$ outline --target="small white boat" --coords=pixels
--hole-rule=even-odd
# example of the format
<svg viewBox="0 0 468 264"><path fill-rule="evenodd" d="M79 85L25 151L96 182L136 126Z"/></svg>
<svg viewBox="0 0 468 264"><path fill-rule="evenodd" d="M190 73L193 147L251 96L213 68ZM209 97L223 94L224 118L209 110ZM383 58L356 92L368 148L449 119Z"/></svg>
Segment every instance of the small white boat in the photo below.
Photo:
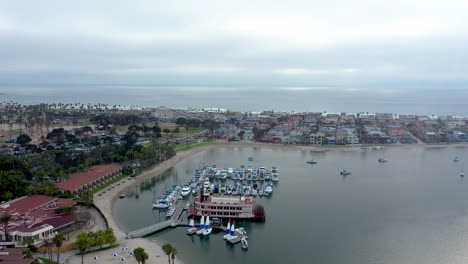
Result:
<svg viewBox="0 0 468 264"><path fill-rule="evenodd" d="M246 238L245 237L244 235L241 240L241 247L244 249L248 249L248 243Z"/></svg>
<svg viewBox="0 0 468 264"><path fill-rule="evenodd" d="M273 191L273 185L271 183L267 183L266 187L265 188L265 193L267 194L271 194Z"/></svg>
<svg viewBox="0 0 468 264"><path fill-rule="evenodd" d="M460 161L460 158L458 156L454 158L453 161L456 162Z"/></svg>
<svg viewBox="0 0 468 264"><path fill-rule="evenodd" d="M232 188L231 187L227 187L226 192L226 194L231 195L232 193Z"/></svg>
<svg viewBox="0 0 468 264"><path fill-rule="evenodd" d="M204 225L205 229L203 231L202 235L203 233L203 237L204 236L210 235L212 231L212 227L210 225L210 218L208 214L207 218L205 226Z"/></svg>
<svg viewBox="0 0 468 264"><path fill-rule="evenodd" d="M383 163L389 161L383 158L379 158L378 161L378 162Z"/></svg>
<svg viewBox="0 0 468 264"><path fill-rule="evenodd" d="M258 195L258 191L255 189L253 189L252 192L252 196L257 196Z"/></svg>
<svg viewBox="0 0 468 264"><path fill-rule="evenodd" d="M195 222L194 217L193 215L189 223L189 228L187 229L187 233L188 235L192 235L196 233L197 230L198 232L198 228L195 227Z"/></svg>
<svg viewBox="0 0 468 264"><path fill-rule="evenodd" d="M191 186L185 186L182 188L181 195L185 197L186 196L188 196L191 192L192 191L190 187Z"/></svg>
<svg viewBox="0 0 468 264"><path fill-rule="evenodd" d="M228 236L226 239L230 241L231 240L236 239L238 236L235 231L235 222L234 220L231 226L229 238Z"/></svg>
<svg viewBox="0 0 468 264"><path fill-rule="evenodd" d="M204 221L205 217L203 214L200 221L200 226L199 230L195 233L198 235L202 235L204 230L205 224L204 226L205 220Z"/></svg>
<svg viewBox="0 0 468 264"><path fill-rule="evenodd" d="M226 231L226 235L223 236L223 239L227 239L230 238L230 234L231 222L229 218L228 223Z"/></svg>
<svg viewBox="0 0 468 264"><path fill-rule="evenodd" d="M351 172L347 170L344 169L339 173L344 176L351 174Z"/></svg>
<svg viewBox="0 0 468 264"><path fill-rule="evenodd" d="M161 200L158 200L154 202L153 203L153 208L161 209L165 209L169 207L170 205L168 201L164 199L159 199Z"/></svg>
<svg viewBox="0 0 468 264"><path fill-rule="evenodd" d="M464 177L464 173L463 170L461 170L460 175L460 177Z"/></svg>

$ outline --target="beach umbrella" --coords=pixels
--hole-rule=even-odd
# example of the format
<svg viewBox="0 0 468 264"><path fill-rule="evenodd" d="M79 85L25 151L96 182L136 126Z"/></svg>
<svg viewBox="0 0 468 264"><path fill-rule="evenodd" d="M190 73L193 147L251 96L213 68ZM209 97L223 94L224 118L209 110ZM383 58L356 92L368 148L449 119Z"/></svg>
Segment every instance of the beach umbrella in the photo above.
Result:
<svg viewBox="0 0 468 264"><path fill-rule="evenodd" d="M94 256L93 258L94 260L98 260L99 258L99 256Z"/></svg>
<svg viewBox="0 0 468 264"><path fill-rule="evenodd" d="M119 255L117 253L113 253L113 254L111 255L115 257Z"/></svg>
<svg viewBox="0 0 468 264"><path fill-rule="evenodd" d="M129 255L132 256L135 254L131 251L130 253L129 251Z"/></svg>
<svg viewBox="0 0 468 264"><path fill-rule="evenodd" d="M126 259L127 258L124 257L120 258L120 261L125 261Z"/></svg>
<svg viewBox="0 0 468 264"><path fill-rule="evenodd" d="M128 247L123 247L122 250L124 251L128 250Z"/></svg>

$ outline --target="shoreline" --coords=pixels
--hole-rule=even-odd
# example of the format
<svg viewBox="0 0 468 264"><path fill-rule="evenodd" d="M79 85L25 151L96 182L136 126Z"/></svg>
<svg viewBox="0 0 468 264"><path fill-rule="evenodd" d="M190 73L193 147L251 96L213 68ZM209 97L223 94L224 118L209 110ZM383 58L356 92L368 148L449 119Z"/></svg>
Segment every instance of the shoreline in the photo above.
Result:
<svg viewBox="0 0 468 264"><path fill-rule="evenodd" d="M97 192L94 196L96 206L107 221L109 227L113 228L118 241L122 247L125 246L131 249L142 246L150 255L150 259L151 263L166 263L166 256L162 250L159 241L144 238L130 239L126 239L126 234L119 225L112 213L112 210L121 193L134 186L150 178L156 177L160 177L162 173L176 165L182 160L195 154L213 148L227 147L252 148L259 148L277 150L289 150L312 151L322 152L325 151L361 151L364 145L350 146L324 146L289 145L249 142L221 142L199 147L195 147L189 150L177 152L175 156L165 161L150 168L139 175L114 188L102 196L97 196ZM435 145L425 144L410 144L406 145L378 145L391 148L434 148L457 147L468 147L468 144L439 144ZM81 263L79 262L73 262L74 257L71 257L66 263ZM183 264L181 260L176 257L176 263Z"/></svg>

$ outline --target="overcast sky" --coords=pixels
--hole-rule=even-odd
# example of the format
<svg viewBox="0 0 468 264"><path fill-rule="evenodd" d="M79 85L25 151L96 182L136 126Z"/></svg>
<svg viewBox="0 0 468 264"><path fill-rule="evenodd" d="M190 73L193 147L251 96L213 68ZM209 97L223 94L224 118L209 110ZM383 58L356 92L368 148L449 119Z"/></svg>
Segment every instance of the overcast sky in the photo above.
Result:
<svg viewBox="0 0 468 264"><path fill-rule="evenodd" d="M462 89L468 87L468 0L389 0L265 1L220 1L185 1L181 0L163 1L119 1L115 0L67 1L0 0L0 85L86 84L103 85L146 85L259 87L282 86L291 89L318 89L329 86L348 87L404 88L447 87Z"/></svg>

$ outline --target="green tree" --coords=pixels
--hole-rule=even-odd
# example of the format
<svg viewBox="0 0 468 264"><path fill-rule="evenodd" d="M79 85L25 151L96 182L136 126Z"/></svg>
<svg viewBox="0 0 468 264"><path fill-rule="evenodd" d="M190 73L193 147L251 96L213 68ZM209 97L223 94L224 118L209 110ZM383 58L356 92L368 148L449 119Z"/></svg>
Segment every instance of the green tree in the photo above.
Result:
<svg viewBox="0 0 468 264"><path fill-rule="evenodd" d="M29 236L30 237L26 237L23 241L23 245L27 245L29 247L34 244L34 238Z"/></svg>
<svg viewBox="0 0 468 264"><path fill-rule="evenodd" d="M33 257L34 253L30 250L32 249L26 248L23 250L23 254L27 255L24 257L28 259L34 258Z"/></svg>
<svg viewBox="0 0 468 264"><path fill-rule="evenodd" d="M135 259L138 263L142 263L145 264L148 259L149 259L149 255L147 254L143 248L139 247L140 248L136 248L134 251L133 250Z"/></svg>
<svg viewBox="0 0 468 264"><path fill-rule="evenodd" d="M80 197L85 205L88 207L92 204L93 204L93 194L90 192L84 192L82 193L81 193Z"/></svg>
<svg viewBox="0 0 468 264"><path fill-rule="evenodd" d="M65 239L65 238L62 233L57 233L53 239L53 244L56 246L57 250L57 263L60 263L60 249L63 244L63 242Z"/></svg>
<svg viewBox="0 0 468 264"><path fill-rule="evenodd" d="M25 145L29 143L32 139L26 134L22 134L18 136L16 142L17 143L21 145Z"/></svg>
<svg viewBox="0 0 468 264"><path fill-rule="evenodd" d="M75 246L77 247L80 252L82 257L81 260L81 264L85 263L84 262L84 256L85 254L91 246L92 242L92 240L88 233L84 232L79 234L75 242Z"/></svg>
<svg viewBox="0 0 468 264"><path fill-rule="evenodd" d="M5 214L3 214L0 218L0 223L4 225L5 239L4 241L9 241L8 236L8 225L11 220L12 220L12 215L11 215L7 213Z"/></svg>
<svg viewBox="0 0 468 264"><path fill-rule="evenodd" d="M170 264L171 262L171 255L173 250L173 246L171 244L167 243L162 246L162 249L167 256L168 256L168 263Z"/></svg>
<svg viewBox="0 0 468 264"><path fill-rule="evenodd" d="M117 239L112 228L109 228L104 231L104 235L105 239L104 240L106 244L108 244L112 245L117 242Z"/></svg>
<svg viewBox="0 0 468 264"><path fill-rule="evenodd" d="M167 128L164 128L163 131L163 133L168 134L172 131L171 130Z"/></svg>

